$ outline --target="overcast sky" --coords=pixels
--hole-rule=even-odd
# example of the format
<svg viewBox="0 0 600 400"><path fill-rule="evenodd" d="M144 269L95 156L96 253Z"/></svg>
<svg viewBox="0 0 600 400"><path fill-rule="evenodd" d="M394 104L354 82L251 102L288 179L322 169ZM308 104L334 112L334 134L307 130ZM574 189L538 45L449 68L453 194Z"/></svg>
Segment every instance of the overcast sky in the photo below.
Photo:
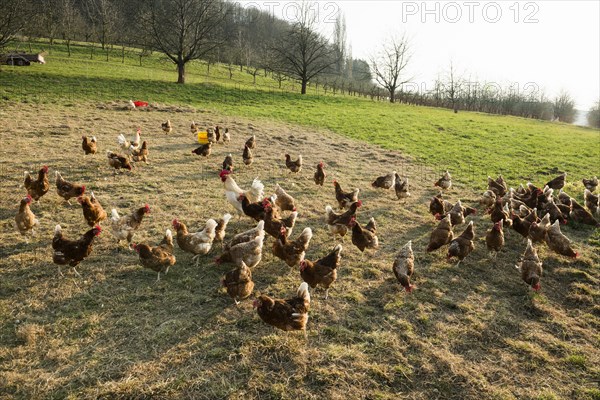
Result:
<svg viewBox="0 0 600 400"><path fill-rule="evenodd" d="M410 38L414 54L409 67L409 75L415 77L415 83L427 89L438 74L444 74L452 60L457 71L480 81L497 82L502 85L515 81L526 94L537 88L552 97L564 88L575 98L578 108L586 110L600 99L600 1L467 1L388 1L342 0L342 1L319 1L319 20L325 31L330 30L338 12L343 12L346 18L348 40L352 47L354 57L366 59L389 35L406 33ZM278 18L293 19L294 1L253 1L262 9L272 11Z"/></svg>

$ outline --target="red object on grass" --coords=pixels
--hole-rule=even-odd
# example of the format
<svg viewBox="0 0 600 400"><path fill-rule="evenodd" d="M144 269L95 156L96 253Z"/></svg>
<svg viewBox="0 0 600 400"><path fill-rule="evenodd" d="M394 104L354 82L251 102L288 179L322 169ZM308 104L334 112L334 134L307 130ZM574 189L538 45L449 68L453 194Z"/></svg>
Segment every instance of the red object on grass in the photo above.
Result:
<svg viewBox="0 0 600 400"><path fill-rule="evenodd" d="M134 101L133 104L137 107L144 107L148 106L148 102L142 101L137 100L139 101Z"/></svg>

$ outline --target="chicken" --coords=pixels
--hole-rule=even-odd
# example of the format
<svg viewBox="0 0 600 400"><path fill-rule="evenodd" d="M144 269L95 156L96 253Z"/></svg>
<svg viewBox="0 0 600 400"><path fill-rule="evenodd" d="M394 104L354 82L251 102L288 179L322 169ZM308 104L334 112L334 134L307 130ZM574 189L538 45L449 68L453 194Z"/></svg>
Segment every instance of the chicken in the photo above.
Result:
<svg viewBox="0 0 600 400"><path fill-rule="evenodd" d="M363 254L365 249L370 249L377 250L379 247L378 237L376 235L374 231L364 228L363 229L354 216L353 216L349 224L352 229L352 242Z"/></svg>
<svg viewBox="0 0 600 400"><path fill-rule="evenodd" d="M199 156L208 157L211 153L212 146L212 142L209 141L207 144L200 145L200 146L193 150L192 151L191 153Z"/></svg>
<svg viewBox="0 0 600 400"><path fill-rule="evenodd" d="M392 171L392 172L387 174L387 175L377 177L372 183L371 186L374 188L379 188L383 189L388 190L394 187L395 186L396 176L397 175L396 171Z"/></svg>
<svg viewBox="0 0 600 400"><path fill-rule="evenodd" d="M551 223L558 221L563 224L567 224L568 213L565 217L557 205L555 204L553 199L546 203L540 211L541 215L549 214L550 216Z"/></svg>
<svg viewBox="0 0 600 400"><path fill-rule="evenodd" d="M165 121L167 122L161 124L162 129L165 134L168 134L172 132L172 126L170 120Z"/></svg>
<svg viewBox="0 0 600 400"><path fill-rule="evenodd" d="M273 215L274 211L273 206L267 205L265 207L264 229L268 234L276 239L279 237L282 227L286 229L287 234L288 238L290 236L298 214L297 212L293 212L285 219L280 219Z"/></svg>
<svg viewBox="0 0 600 400"><path fill-rule="evenodd" d="M186 225L177 219L173 219L172 224L177 234L177 242L180 249L194 255L191 261L196 261L195 265L198 266L199 262L199 256L207 254L211 248L216 235L215 230L218 224L214 219L208 219L205 224L204 229L195 233L189 233Z"/></svg>
<svg viewBox="0 0 600 400"><path fill-rule="evenodd" d="M411 293L415 286L410 283L411 277L414 271L414 256L412 248L412 241L408 241L400 250L393 263L392 269L399 283L404 287L405 291Z"/></svg>
<svg viewBox="0 0 600 400"><path fill-rule="evenodd" d="M246 166L250 166L253 163L254 159L253 155L248 145L245 145L242 157L243 157L243 162Z"/></svg>
<svg viewBox="0 0 600 400"><path fill-rule="evenodd" d="M220 174L221 181L224 183L225 192L227 200L236 210L240 216L244 214L241 202L239 198L243 193L250 202L256 202L264 198L264 185L256 177L253 181L249 190L245 191L239 187L231 175L231 171L223 170Z"/></svg>
<svg viewBox="0 0 600 400"><path fill-rule="evenodd" d="M488 190L493 192L497 197L504 197L507 191L508 190L504 181L504 180L501 175L500 175L497 180L493 180L492 178L488 176Z"/></svg>
<svg viewBox="0 0 600 400"><path fill-rule="evenodd" d="M528 237L535 243L541 243L546 241L547 233L551 225L550 218L549 214L547 214L538 222L534 222L531 224Z"/></svg>
<svg viewBox="0 0 600 400"><path fill-rule="evenodd" d="M358 195L361 190L357 188L350 192L344 192L338 182L335 179L333 182L335 189L335 195L339 205L339 208L342 209L349 207L353 203L358 202Z"/></svg>
<svg viewBox="0 0 600 400"><path fill-rule="evenodd" d="M257 136L253 135L245 142L245 146L252 150L256 148L256 137Z"/></svg>
<svg viewBox="0 0 600 400"><path fill-rule="evenodd" d="M322 161L317 164L316 171L314 175L314 181L316 185L318 185L323 186L326 175L324 171L324 164Z"/></svg>
<svg viewBox="0 0 600 400"><path fill-rule="evenodd" d="M275 205L278 206L281 211L296 211L295 199L291 196L282 188L281 188L279 184L276 184L275 191L276 197L275 201Z"/></svg>
<svg viewBox="0 0 600 400"><path fill-rule="evenodd" d="M230 142L231 138L228 127L227 129L226 127L225 130L222 135L223 136L222 140L225 144L225 142Z"/></svg>
<svg viewBox="0 0 600 400"><path fill-rule="evenodd" d="M595 175L592 179L583 179L582 182L585 188L591 192L595 191L595 190L598 185L598 179Z"/></svg>
<svg viewBox="0 0 600 400"><path fill-rule="evenodd" d="M491 190L487 190L487 191L483 193L482 197L479 202L481 205L485 207L485 209L488 209L493 207L496 201L497 196L496 196L495 192Z"/></svg>
<svg viewBox="0 0 600 400"><path fill-rule="evenodd" d="M498 222L502 219L503 223L510 227L512 224L512 220L510 217L510 211L508 207L508 204L504 204L504 206L501 198L499 198L494 205L494 206L490 212L491 221L494 223Z"/></svg>
<svg viewBox="0 0 600 400"><path fill-rule="evenodd" d="M111 151L107 151L108 162L109 166L113 167L115 171L114 171L113 175L117 173L115 172L120 169L126 169L130 171L132 170L132 165L127 157L114 153Z"/></svg>
<svg viewBox="0 0 600 400"><path fill-rule="evenodd" d="M340 235L343 239L347 232L348 228L346 224L340 224L335 222L342 214L336 214L333 210L331 206L327 205L325 210L326 212L327 223L329 227L331 233L335 240L335 235Z"/></svg>
<svg viewBox="0 0 600 400"><path fill-rule="evenodd" d="M25 174L24 185L29 195L33 200L38 201L41 197L47 193L50 187L48 177L48 166L43 166L38 173L38 177L35 181L31 176L30 173L26 171Z"/></svg>
<svg viewBox="0 0 600 400"><path fill-rule="evenodd" d="M138 149L134 149L132 146L130 149L131 159L135 162L139 162L144 161L147 165L148 161L148 156L149 154L148 150L147 141L143 141L141 145Z"/></svg>
<svg viewBox="0 0 600 400"><path fill-rule="evenodd" d="M464 208L460 200L458 200L458 201L452 208L448 213L450 216L450 218L452 226L457 226L455 225L463 224L465 221L464 212Z"/></svg>
<svg viewBox="0 0 600 400"><path fill-rule="evenodd" d="M228 242L224 244L223 249L226 253L229 249L237 244L248 242L254 239L258 236L264 236L264 221L259 221L256 227L236 235Z"/></svg>
<svg viewBox="0 0 600 400"><path fill-rule="evenodd" d="M521 273L521 279L535 291L539 291L541 287L540 283L540 279L542 275L542 263L539 258L537 252L533 246L531 240L528 240L527 247L521 261L515 266Z"/></svg>
<svg viewBox="0 0 600 400"><path fill-rule="evenodd" d="M197 133L199 130L199 125L192 121L190 127L190 132L193 134Z"/></svg>
<svg viewBox="0 0 600 400"><path fill-rule="evenodd" d="M221 138L221 135L220 126L215 126L214 130L215 138L215 142L217 142L218 143Z"/></svg>
<svg viewBox="0 0 600 400"><path fill-rule="evenodd" d="M557 219L551 226L548 230L546 238L546 242L549 248L555 252L566 257L577 258L579 254L572 248L571 242L567 237L563 235L560 229L559 221Z"/></svg>
<svg viewBox="0 0 600 400"><path fill-rule="evenodd" d="M64 180L59 172L55 171L57 194L70 204L70 199L74 197L78 197L82 195L85 191L85 185L81 185L73 184Z"/></svg>
<svg viewBox="0 0 600 400"><path fill-rule="evenodd" d="M136 149L140 146L141 142L141 129L137 128L136 134L133 140L132 141L128 141L125 136L121 134L117 137L119 146L120 146L121 150L129 154L129 152L131 148L132 145L134 149Z"/></svg>
<svg viewBox="0 0 600 400"><path fill-rule="evenodd" d="M493 254L493 258L495 259L497 258L497 254L504 246L505 242L503 228L503 221L501 220L493 224L495 225L487 232L486 237L486 243L489 254Z"/></svg>
<svg viewBox="0 0 600 400"><path fill-rule="evenodd" d="M133 248L139 255L139 259L142 266L157 272L157 282L160 281L160 274L162 273L167 274L170 267L174 265L177 260L173 254L173 239L171 230L167 229L164 237L158 246L154 247L144 244L133 244Z"/></svg>
<svg viewBox="0 0 600 400"><path fill-rule="evenodd" d="M457 237L451 241L448 248L447 259L449 260L454 257L458 258L459 262L455 265L458 266L464 258L468 256L474 249L473 239L474 237L473 225L473 221L470 221L466 229Z"/></svg>
<svg viewBox="0 0 600 400"><path fill-rule="evenodd" d="M264 240L264 230L260 230L257 236L249 241L240 243L233 245L223 252L215 261L218 265L224 262L231 262L238 266L240 266L243 261L249 268L255 267L262 260L262 251Z"/></svg>
<svg viewBox="0 0 600 400"><path fill-rule="evenodd" d="M222 164L222 170L227 170L233 172L234 168L233 162L233 158L231 153L229 153L225 158Z"/></svg>
<svg viewBox="0 0 600 400"><path fill-rule="evenodd" d="M221 280L222 287L225 287L228 294L234 301L237 306L240 302L240 301L250 296L254 288L254 283L252 280L252 273L249 267L241 260L240 266L225 274Z"/></svg>
<svg viewBox="0 0 600 400"><path fill-rule="evenodd" d="M337 278L337 269L340 267L342 246L338 243L330 253L314 262L305 259L300 262L300 274L304 282L305 282L313 289L319 285L325 288L325 299L327 299L329 287L334 283Z"/></svg>
<svg viewBox="0 0 600 400"><path fill-rule="evenodd" d="M98 224L107 218L107 214L101 205L96 198L93 192L91 192L90 198L84 195L78 197L77 200L81 205L84 218L89 226L92 227Z"/></svg>
<svg viewBox="0 0 600 400"><path fill-rule="evenodd" d="M265 216L265 206L268 204L263 201L261 202L250 203L248 199L245 194L241 194L238 199L241 202L242 206L243 213L256 221L264 220Z"/></svg>
<svg viewBox="0 0 600 400"><path fill-rule="evenodd" d="M90 137L84 136L82 136L82 148L84 152L85 155L92 154L96 154L97 150L97 140L95 136Z"/></svg>
<svg viewBox="0 0 600 400"><path fill-rule="evenodd" d="M58 265L70 265L78 275L78 273L75 268L81 261L91 254L93 245L93 241L95 237L99 236L102 230L100 226L96 226L85 233L77 240L68 240L63 237L62 230L60 225L56 225L54 235L52 242L53 254L53 262Z"/></svg>
<svg viewBox="0 0 600 400"><path fill-rule="evenodd" d="M431 198L429 208L431 214L435 216L443 216L451 210L453 206L453 204L443 199L441 192L439 194Z"/></svg>
<svg viewBox="0 0 600 400"><path fill-rule="evenodd" d="M452 186L451 176L449 172L446 170L442 177L433 185L442 188L440 189L446 190L450 189Z"/></svg>
<svg viewBox="0 0 600 400"><path fill-rule="evenodd" d="M585 189L584 194L585 205L591 213L600 216L600 196L597 196L592 193L589 189Z"/></svg>
<svg viewBox="0 0 600 400"><path fill-rule="evenodd" d="M116 209L111 209L111 230L118 243L122 240L126 240L128 244L130 244L134 233L139 227L145 215L151 212L149 205L145 204L144 206L139 208L126 216L120 217Z"/></svg>
<svg viewBox="0 0 600 400"><path fill-rule="evenodd" d="M565 184L567 174L566 172L561 175L549 181L545 186L547 186L551 189L558 190L563 188Z"/></svg>
<svg viewBox="0 0 600 400"><path fill-rule="evenodd" d="M450 217L448 213L438 224L436 228L432 231L427 249L427 253L428 252L434 251L451 242L454 237Z"/></svg>
<svg viewBox="0 0 600 400"><path fill-rule="evenodd" d="M280 234L272 246L273 255L281 259L290 267L296 267L303 260L313 234L311 228L308 227L304 229L300 236L295 241L288 241L286 229L283 225L280 229Z"/></svg>
<svg viewBox="0 0 600 400"><path fill-rule="evenodd" d="M533 208L526 217L522 218L513 212L511 215L512 223L512 228L518 233L525 238L527 238L529 234L531 227L532 223L537 223L539 219L537 217L537 210Z"/></svg>
<svg viewBox="0 0 600 400"><path fill-rule="evenodd" d="M30 205L32 201L32 197L28 195L22 199L20 203L19 209L15 217L15 228L19 231L22 236L28 233L32 235L34 234L33 228L40 225L38 220L30 209Z"/></svg>
<svg viewBox="0 0 600 400"><path fill-rule="evenodd" d="M217 222L217 226L215 228L215 236L214 241L222 243L221 244L221 248L223 248L224 238L225 238L226 230L228 223L232 217L231 214L227 213L223 215L224 216L215 222Z"/></svg>
<svg viewBox="0 0 600 400"><path fill-rule="evenodd" d="M409 191L409 182L408 177L401 179L399 175L397 173L395 176L395 183L394 187L397 198L399 200L412 196L411 195Z"/></svg>
<svg viewBox="0 0 600 400"><path fill-rule="evenodd" d="M347 211L343 213L338 215L335 219L331 221L331 224L336 224L349 225L349 224L351 220L356 214L357 209L362 206L362 200L361 202L360 200L356 202L351 204Z"/></svg>
<svg viewBox="0 0 600 400"><path fill-rule="evenodd" d="M282 299L274 299L266 295L260 295L254 302L252 307L256 308L259 316L264 322L275 327L285 331L298 330L306 330L306 326L308 319L308 312L310 308L310 296L307 283L303 282L298 289L295 297L286 300Z"/></svg>
<svg viewBox="0 0 600 400"><path fill-rule="evenodd" d="M576 201L577 200L572 199L571 206L572 210L569 215L572 220L576 222L597 227L600 227L600 223L595 219L593 215Z"/></svg>
<svg viewBox="0 0 600 400"><path fill-rule="evenodd" d="M294 173L298 173L301 171L302 167L302 155L298 155L298 156L297 160L293 161L292 161L290 156L289 154L285 154L286 161L285 162L287 168L290 172Z"/></svg>

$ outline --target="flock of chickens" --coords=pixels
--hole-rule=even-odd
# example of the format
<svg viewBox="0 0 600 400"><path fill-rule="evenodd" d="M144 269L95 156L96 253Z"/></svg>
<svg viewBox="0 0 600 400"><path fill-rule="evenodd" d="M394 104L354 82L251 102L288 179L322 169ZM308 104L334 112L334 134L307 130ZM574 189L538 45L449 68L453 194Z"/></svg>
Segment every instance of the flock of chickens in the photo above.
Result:
<svg viewBox="0 0 600 400"><path fill-rule="evenodd" d="M265 197L264 186L257 177L245 191L233 179L233 156L225 156L219 176L223 184L226 198L239 217L246 216L257 222L255 227L225 240L227 227L233 215L228 213L217 219L209 219L201 231L189 232L185 223L174 218L172 228L176 233L175 240L182 251L193 254L196 266L218 241L222 251L215 263L233 263L236 267L222 277L222 284L237 305L253 293L252 269L261 262L266 235L273 237L272 253L292 268L298 268L303 282L291 299L274 299L266 295L259 296L253 304L262 320L271 325L284 330L305 330L310 306L309 288L320 286L325 289L325 300L330 286L336 282L343 246L337 243L329 253L314 261L304 258L314 232L308 226L293 240L292 235L298 214L296 200L277 184L273 195ZM561 233L560 226L568 221L600 226L594 216L600 216L600 197L593 194L598 185L598 179L583 180L586 209L562 190L566 177L565 173L539 188L530 183L517 189L509 188L501 175L495 180L488 176L488 189L479 201L489 214L493 225L486 235L487 248L494 258L504 245L504 228L511 227L528 241L518 266L523 280L535 290L539 290L542 273L542 263L534 246L546 243L551 250L566 257L578 257L567 237ZM66 181L59 172L55 171L57 194L66 201L76 198L82 208L83 217L91 229L75 240L64 238L60 224L56 225L52 242L54 264L75 267L92 253L94 240L103 230L100 224L109 217L92 191L88 197L85 186ZM472 220L459 236L453 233L454 227L465 223L468 216L477 213L476 209L447 201L441 192L430 199L430 213L440 222L431 234L426 252L435 251L447 245L447 260L457 259L459 263L473 251L475 234ZM111 232L118 243L124 241L138 253L141 265L158 273L157 280L176 262L172 229L166 229L163 239L156 245L132 242L134 235L151 209L146 203L123 217L115 208L111 210L109 222ZM325 210L325 220L333 237L351 235L351 241L361 252L378 249L377 224L372 216L364 227L356 218L362 203L359 199L360 189L345 191L333 180L338 210L328 205ZM48 166L42 166L36 180L26 171L24 185L29 195L22 199L15 220L18 231L24 235L32 232L39 223L30 208L32 201L39 201L50 189ZM121 153L107 151L108 164L116 172L121 169L132 170L137 162L148 162L148 146L139 129L131 142L122 134L117 138ZM415 267L411 240L400 249L391 269L400 283L408 293L415 289L410 280ZM371 185L375 188L394 190L399 200L410 196L408 178L402 178L393 171L376 179ZM229 130L218 127L207 129L208 142L193 150L193 154L206 157L210 156L213 143L230 142ZM252 152L257 146L256 137L252 136L245 143L242 158L245 165L251 165L254 159ZM300 154L295 161L286 153L285 164L290 173L298 174L304 165ZM82 149L86 155L97 153L97 138L82 136ZM323 187L326 177L324 163L320 161L314 174L314 183ZM453 179L447 170L435 185L443 191L451 188ZM165 134L172 131L172 124L168 121L161 126ZM199 126L192 122L191 133L197 133Z"/></svg>

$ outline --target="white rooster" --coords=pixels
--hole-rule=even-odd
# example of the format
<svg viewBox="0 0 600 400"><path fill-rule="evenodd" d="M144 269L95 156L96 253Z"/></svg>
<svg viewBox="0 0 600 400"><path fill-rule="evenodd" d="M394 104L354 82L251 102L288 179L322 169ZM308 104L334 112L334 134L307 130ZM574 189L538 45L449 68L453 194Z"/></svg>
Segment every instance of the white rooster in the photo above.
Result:
<svg viewBox="0 0 600 400"><path fill-rule="evenodd" d="M241 201L239 199L241 194L244 194L247 199L251 202L257 202L263 199L264 195L264 186L261 181L256 178L253 181L249 190L245 191L240 188L230 174L232 173L226 169L220 172L220 178L224 184L227 201L235 208L239 216L244 214Z"/></svg>

